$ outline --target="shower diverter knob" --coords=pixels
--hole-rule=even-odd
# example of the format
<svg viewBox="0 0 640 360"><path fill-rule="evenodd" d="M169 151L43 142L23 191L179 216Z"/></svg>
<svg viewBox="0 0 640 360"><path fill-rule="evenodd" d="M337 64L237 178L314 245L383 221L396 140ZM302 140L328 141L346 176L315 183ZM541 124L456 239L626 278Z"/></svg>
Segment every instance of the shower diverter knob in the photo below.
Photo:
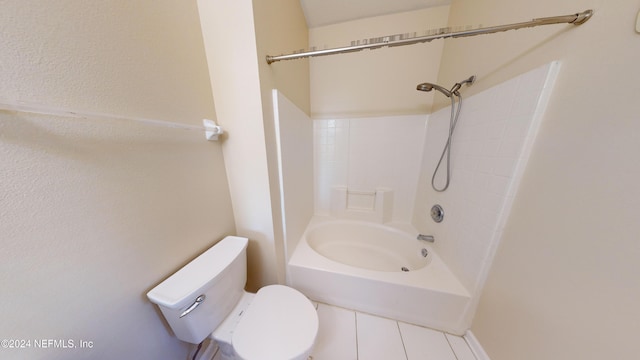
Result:
<svg viewBox="0 0 640 360"><path fill-rule="evenodd" d="M431 209L431 218L437 223L439 223L443 221L444 214L444 210L443 209L440 205L436 204Z"/></svg>

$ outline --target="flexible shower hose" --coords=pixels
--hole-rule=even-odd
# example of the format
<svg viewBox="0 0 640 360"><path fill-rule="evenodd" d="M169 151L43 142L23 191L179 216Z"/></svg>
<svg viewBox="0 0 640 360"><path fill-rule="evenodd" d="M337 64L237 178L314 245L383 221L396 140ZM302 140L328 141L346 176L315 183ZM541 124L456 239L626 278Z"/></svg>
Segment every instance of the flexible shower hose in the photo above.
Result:
<svg viewBox="0 0 640 360"><path fill-rule="evenodd" d="M432 177L431 184L433 189L438 192L442 192L446 190L449 186L450 182L450 155L452 143L452 138L454 130L458 120L462 105L462 98L461 94L456 91L450 95L451 101L451 111L449 127L449 133L448 138ZM447 161L446 162L446 179L444 187L438 189L435 184L435 179L443 159L446 156ZM455 99L456 95L458 99L458 104L456 109L455 103Z"/></svg>

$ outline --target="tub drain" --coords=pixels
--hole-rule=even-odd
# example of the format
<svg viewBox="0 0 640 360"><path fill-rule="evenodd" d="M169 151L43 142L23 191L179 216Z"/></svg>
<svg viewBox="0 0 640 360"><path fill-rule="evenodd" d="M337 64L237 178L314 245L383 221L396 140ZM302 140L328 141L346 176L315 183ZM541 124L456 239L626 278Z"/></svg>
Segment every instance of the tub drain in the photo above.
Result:
<svg viewBox="0 0 640 360"><path fill-rule="evenodd" d="M410 270L406 267L401 267L401 269L403 272L407 272Z"/></svg>

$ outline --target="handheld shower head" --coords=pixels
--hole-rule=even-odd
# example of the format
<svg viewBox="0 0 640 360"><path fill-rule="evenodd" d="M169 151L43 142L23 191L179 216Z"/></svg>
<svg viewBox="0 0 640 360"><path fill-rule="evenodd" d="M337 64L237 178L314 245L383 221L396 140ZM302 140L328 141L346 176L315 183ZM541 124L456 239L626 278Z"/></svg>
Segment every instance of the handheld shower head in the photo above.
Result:
<svg viewBox="0 0 640 360"><path fill-rule="evenodd" d="M428 83L422 83L418 85L416 89L420 91L424 91L427 92L435 89L442 93L446 96L450 98L454 95L456 96L460 96L460 93L458 91L462 86L464 84L472 85L476 81L476 77L477 76L473 75L468 78L460 82L454 84L450 91L436 84Z"/></svg>
<svg viewBox="0 0 640 360"><path fill-rule="evenodd" d="M418 84L416 89L420 91L424 91L427 92L432 90L433 88L433 84L429 83L420 83L422 84Z"/></svg>
<svg viewBox="0 0 640 360"><path fill-rule="evenodd" d="M430 83L422 83L418 85L417 86L416 90L428 92L434 89L438 90L439 91L445 95L445 96L450 97L452 96L452 92L438 85Z"/></svg>
<svg viewBox="0 0 640 360"><path fill-rule="evenodd" d="M448 139L432 176L431 184L434 190L438 192L446 191L450 183L450 155L452 143L452 138L453 132L457 123L462 105L462 97L459 91L463 84L471 85L475 82L476 76L474 75L460 82L454 84L450 91L438 85L430 83L422 83L417 85L417 90L427 92L435 89L450 98L451 104L451 115L449 125L449 134ZM437 188L435 184L435 179L441 164L446 155L446 182L443 188ZM456 99L458 104L457 108L455 107Z"/></svg>

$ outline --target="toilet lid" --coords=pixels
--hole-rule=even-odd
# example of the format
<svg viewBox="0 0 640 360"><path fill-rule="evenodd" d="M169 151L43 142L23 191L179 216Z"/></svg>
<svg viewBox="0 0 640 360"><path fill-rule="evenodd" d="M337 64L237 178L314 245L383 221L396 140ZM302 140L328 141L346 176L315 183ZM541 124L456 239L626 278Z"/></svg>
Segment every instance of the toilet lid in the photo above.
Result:
<svg viewBox="0 0 640 360"><path fill-rule="evenodd" d="M260 289L242 317L232 336L232 345L237 355L244 360L281 360L298 359L303 355L308 354L314 344L318 329L318 316L313 304L302 294L296 290L282 285L271 285Z"/></svg>

